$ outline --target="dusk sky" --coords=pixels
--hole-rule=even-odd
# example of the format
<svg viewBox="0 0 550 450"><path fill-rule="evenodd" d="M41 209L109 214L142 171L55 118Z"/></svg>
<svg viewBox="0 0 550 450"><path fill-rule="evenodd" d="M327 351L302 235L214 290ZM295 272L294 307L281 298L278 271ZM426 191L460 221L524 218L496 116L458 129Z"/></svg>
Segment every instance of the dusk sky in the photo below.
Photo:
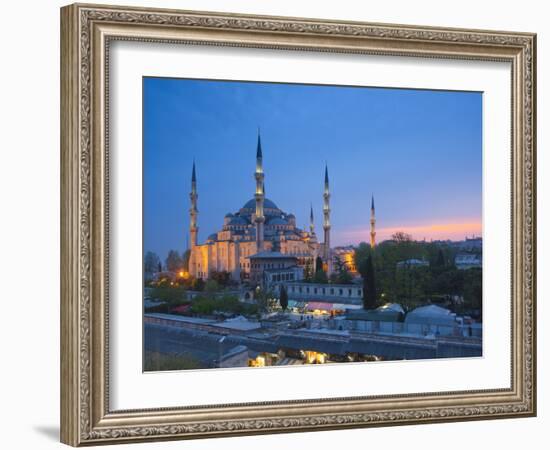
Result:
<svg viewBox="0 0 550 450"><path fill-rule="evenodd" d="M482 93L396 89L152 78L143 78L144 106L143 128L144 140L144 251L154 251L164 260L169 249L185 250L188 237L191 171L194 157L197 171L199 243L222 228L224 214L237 212L255 193L254 169L258 126L261 130L266 196L285 212L296 214L297 226L304 227L309 223L309 208L313 205L317 235L322 237L322 217L324 166L328 164L331 193L331 246L368 242L371 193L375 199L378 243L397 231L405 231L417 239L463 239L467 235L481 235L482 209Z"/></svg>

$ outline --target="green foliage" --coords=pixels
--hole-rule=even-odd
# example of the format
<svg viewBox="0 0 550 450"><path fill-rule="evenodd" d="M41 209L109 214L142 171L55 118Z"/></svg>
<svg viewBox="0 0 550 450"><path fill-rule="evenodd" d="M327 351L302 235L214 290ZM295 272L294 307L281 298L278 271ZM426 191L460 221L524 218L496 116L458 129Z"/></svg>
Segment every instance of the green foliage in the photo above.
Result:
<svg viewBox="0 0 550 450"><path fill-rule="evenodd" d="M432 292L441 294L452 295L461 295L464 291L464 277L465 271L452 268L444 271L435 270L433 274L432 287Z"/></svg>
<svg viewBox="0 0 550 450"><path fill-rule="evenodd" d="M274 293L271 291L266 291L262 289L258 288L254 292L253 296L256 303L257 308L259 312L263 312L268 311L271 307L270 300L275 297Z"/></svg>
<svg viewBox="0 0 550 450"><path fill-rule="evenodd" d="M192 286L191 286L194 291L203 291L205 288L205 283L203 279L201 278L194 278L192 281Z"/></svg>
<svg viewBox="0 0 550 450"><path fill-rule="evenodd" d="M473 310L479 310L480 320L482 317L482 270L478 268L472 268L464 271L464 307Z"/></svg>
<svg viewBox="0 0 550 450"><path fill-rule="evenodd" d="M313 278L313 282L316 283L322 284L326 284L328 283L328 279L327 275L325 271L321 269L316 272Z"/></svg>
<svg viewBox="0 0 550 450"><path fill-rule="evenodd" d="M319 256L318 256L315 261L315 272L319 272L319 271L323 270L323 261L321 257Z"/></svg>
<svg viewBox="0 0 550 450"><path fill-rule="evenodd" d="M415 307L419 305L427 303L432 292L432 277L429 267L422 266L418 267L412 266L409 267L405 266L397 268L395 278L396 282L392 293L407 310Z"/></svg>
<svg viewBox="0 0 550 450"><path fill-rule="evenodd" d="M220 287L227 287L231 285L232 283L231 277L231 273L227 271L213 271L210 276L210 279L216 281Z"/></svg>
<svg viewBox="0 0 550 450"><path fill-rule="evenodd" d="M218 283L215 279L208 279L205 283L204 287L204 291L211 293L216 292L220 290L220 287Z"/></svg>
<svg viewBox="0 0 550 450"><path fill-rule="evenodd" d="M281 307L285 312L288 307L288 295L286 289L284 285L282 285L281 288L279 302Z"/></svg>
<svg viewBox="0 0 550 450"><path fill-rule="evenodd" d="M335 272L331 276L331 282L339 284L351 284L353 279L347 267L340 257L335 257Z"/></svg>
<svg viewBox="0 0 550 450"><path fill-rule="evenodd" d="M364 281L369 257L372 257L377 292L385 302L396 302L402 304L407 310L429 302L433 299L448 299L455 296L464 296L464 308L480 309L481 301L481 269L457 270L453 263L457 250L444 244L418 241L414 241L404 233L396 233L391 240L385 241L379 244L373 249L366 243L360 243L355 252L355 264ZM430 261L429 267L423 266L398 266L399 262L414 258ZM364 296L368 292L365 288Z"/></svg>
<svg viewBox="0 0 550 450"><path fill-rule="evenodd" d="M175 306L189 303L186 296L186 291L184 287L180 286L162 286L152 287L150 291L149 296L153 299L167 302L171 306Z"/></svg>
<svg viewBox="0 0 550 450"><path fill-rule="evenodd" d="M144 359L144 371L159 371L174 370L197 369L205 368L205 366L197 359L189 355L173 355L150 351L145 350Z"/></svg>
<svg viewBox="0 0 550 450"><path fill-rule="evenodd" d="M439 247L438 252L437 259L434 265L435 267L442 268L446 265L445 258L443 252L444 251L440 248Z"/></svg>
<svg viewBox="0 0 550 450"><path fill-rule="evenodd" d="M361 265L365 263L367 258L371 255L371 246L364 242L361 242L357 247L355 250L354 259L355 266L360 273L360 269Z"/></svg>
<svg viewBox="0 0 550 450"><path fill-rule="evenodd" d="M312 281L314 274L314 263L312 259L308 258L306 261L304 269L304 280L310 282Z"/></svg>
<svg viewBox="0 0 550 450"><path fill-rule="evenodd" d="M377 305L377 298L375 277L373 261L373 257L369 255L364 263L361 267L361 274L363 278L363 305L364 309L374 309Z"/></svg>

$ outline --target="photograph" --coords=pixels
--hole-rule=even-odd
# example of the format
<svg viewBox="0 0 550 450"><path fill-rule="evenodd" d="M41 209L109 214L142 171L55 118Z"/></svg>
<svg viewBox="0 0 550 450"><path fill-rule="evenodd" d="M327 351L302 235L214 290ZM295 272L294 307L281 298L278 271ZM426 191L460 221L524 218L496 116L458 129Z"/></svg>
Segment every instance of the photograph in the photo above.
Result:
<svg viewBox="0 0 550 450"><path fill-rule="evenodd" d="M58 170L24 152L7 152L25 163L21 171L8 164L15 183L25 180L30 199L16 202L56 214L60 239L44 239L45 233L6 234L13 246L7 254L29 256L15 248L31 239L56 247L60 276L34 269L39 279L58 283L59 309L37 302L38 313L23 317L36 332L36 321L56 327L58 359L41 350L28 359L27 373L54 363L57 392L42 379L30 400L50 406L59 391L59 441L74 446L147 442L155 448L169 441L220 438L219 443L280 448L283 438L325 449L341 443L344 430L352 441L385 445L402 433L398 444L461 448L465 439L448 440L450 427L467 440L514 448L542 427L538 417L537 344L545 330L537 328L539 284L538 193L537 91L542 14L532 5L520 9L491 2L444 13L436 5L365 8L356 3L324 9L282 1L250 7L233 0L233 6L185 5L64 5L50 22L42 10L37 29L51 23L47 33L61 64L49 77L36 77L36 60L22 58L21 85L55 98L61 114L47 114L34 134L17 128L11 149L27 139L48 136L59 140ZM8 283L18 289L28 284L28 263L10 264L19 275ZM59 208L52 208L39 197L54 186ZM26 333L32 348L45 345L44 332ZM45 180L37 190L27 181L58 175L58 185ZM42 141L34 146L40 159L46 155ZM37 220L7 221L17 227ZM15 291L5 298L17 302L20 296ZM32 49L48 40L34 39Z"/></svg>
<svg viewBox="0 0 550 450"><path fill-rule="evenodd" d="M483 92L203 79L142 77L143 170L143 372L214 369L277 367L344 363L362 364L446 358L478 358L483 356Z"/></svg>

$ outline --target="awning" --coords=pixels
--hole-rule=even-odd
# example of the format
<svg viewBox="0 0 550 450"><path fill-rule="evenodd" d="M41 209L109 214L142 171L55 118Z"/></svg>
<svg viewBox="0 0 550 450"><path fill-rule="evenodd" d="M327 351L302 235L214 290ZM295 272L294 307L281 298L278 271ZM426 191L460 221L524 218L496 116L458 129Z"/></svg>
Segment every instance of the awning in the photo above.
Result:
<svg viewBox="0 0 550 450"><path fill-rule="evenodd" d="M316 310L324 310L329 311L333 309L333 305L332 303L320 302L309 302L307 305L307 309L311 311Z"/></svg>
<svg viewBox="0 0 550 450"><path fill-rule="evenodd" d="M306 303L301 301L291 300L289 300L288 303L288 307L291 308L296 308L301 309L305 307L306 305Z"/></svg>

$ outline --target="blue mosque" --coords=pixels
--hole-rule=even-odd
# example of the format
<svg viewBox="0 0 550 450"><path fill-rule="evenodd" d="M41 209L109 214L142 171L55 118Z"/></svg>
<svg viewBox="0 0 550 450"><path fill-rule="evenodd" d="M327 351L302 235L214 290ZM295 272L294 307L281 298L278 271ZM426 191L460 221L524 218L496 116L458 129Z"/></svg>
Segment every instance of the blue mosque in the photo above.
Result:
<svg viewBox="0 0 550 450"><path fill-rule="evenodd" d="M316 258L321 257L328 275L332 269L332 253L330 245L330 192L328 168L325 166L323 200L323 242L316 236L313 212L311 207L309 230L297 228L295 216L282 210L271 200L265 197L265 189L261 137L258 133L256 156L256 167L253 177L255 181L254 197L248 201L237 212L225 214L223 225L219 231L208 236L204 243L197 243L199 226L197 178L194 162L192 170L190 200L190 249L189 272L193 277L206 279L215 271L228 271L235 281L257 281L263 270L295 269L288 279L298 279L307 266L314 267Z"/></svg>

